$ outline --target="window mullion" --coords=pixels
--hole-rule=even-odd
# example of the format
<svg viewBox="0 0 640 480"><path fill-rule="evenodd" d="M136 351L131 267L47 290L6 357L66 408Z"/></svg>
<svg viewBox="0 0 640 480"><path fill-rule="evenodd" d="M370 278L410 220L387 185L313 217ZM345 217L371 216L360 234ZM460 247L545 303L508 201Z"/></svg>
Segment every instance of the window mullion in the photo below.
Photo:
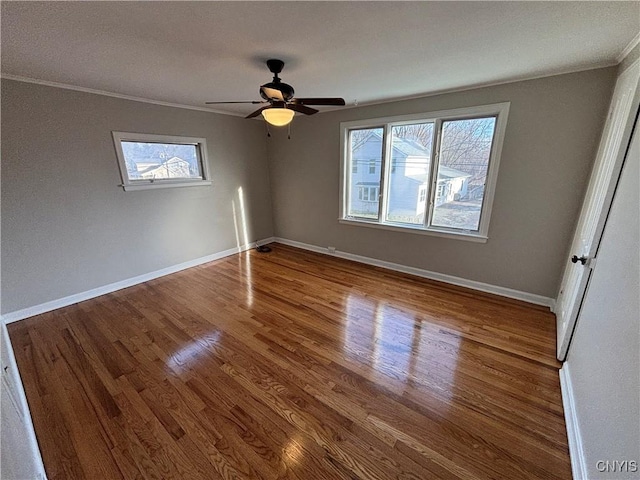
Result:
<svg viewBox="0 0 640 480"><path fill-rule="evenodd" d="M442 119L436 119L433 134L434 135L432 143L433 147L431 159L430 178L430 185L428 193L428 209L427 214L425 217L425 228L429 228L431 226L437 192L438 174L438 168L440 156L440 150L442 134Z"/></svg>
<svg viewBox="0 0 640 480"><path fill-rule="evenodd" d="M343 134L342 138L345 146L344 156L347 158L342 172L344 179L343 206L342 216L348 217L351 209L351 197L353 193L352 182L353 171L352 166L353 159L352 158L352 135L350 130L346 130ZM357 192L360 197L362 192Z"/></svg>
<svg viewBox="0 0 640 480"><path fill-rule="evenodd" d="M390 161L391 141L390 136L391 129L390 124L385 124L383 132L383 150L380 177L378 223L384 223L387 210L388 194L389 170L388 166L392 162Z"/></svg>

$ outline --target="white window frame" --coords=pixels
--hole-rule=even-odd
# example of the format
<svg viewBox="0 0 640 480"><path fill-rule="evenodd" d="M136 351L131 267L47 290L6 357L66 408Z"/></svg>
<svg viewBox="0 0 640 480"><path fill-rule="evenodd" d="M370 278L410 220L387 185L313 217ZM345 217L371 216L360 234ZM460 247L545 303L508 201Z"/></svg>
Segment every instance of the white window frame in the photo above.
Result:
<svg viewBox="0 0 640 480"><path fill-rule="evenodd" d="M125 191L130 191L161 188L195 186L206 186L211 184L208 166L206 138L125 132L113 131L112 134L122 181L121 185ZM129 178L122 146L122 142L158 143L189 145L195 145L202 178L197 178L189 179L185 178L175 179L131 179Z"/></svg>
<svg viewBox="0 0 640 480"><path fill-rule="evenodd" d="M341 153L339 222L345 224L466 240L477 242L487 242L489 226L507 121L510 105L510 101L494 104L398 116L359 120L340 123L340 149ZM481 209L479 226L477 231L426 225L434 206L437 183L437 174L439 145L435 144L441 137L442 122L449 120L458 120L479 118L495 116L496 121ZM391 168L386 167L392 151L387 138L391 127L404 124L423 123L434 122L434 142L431 166L429 202L424 225L406 224L384 221L384 213L388 195L387 188ZM349 147L349 131L356 129L374 128L372 127L384 127L383 154L381 181L381 199L378 219L349 216L347 211L351 194L350 175L351 161Z"/></svg>

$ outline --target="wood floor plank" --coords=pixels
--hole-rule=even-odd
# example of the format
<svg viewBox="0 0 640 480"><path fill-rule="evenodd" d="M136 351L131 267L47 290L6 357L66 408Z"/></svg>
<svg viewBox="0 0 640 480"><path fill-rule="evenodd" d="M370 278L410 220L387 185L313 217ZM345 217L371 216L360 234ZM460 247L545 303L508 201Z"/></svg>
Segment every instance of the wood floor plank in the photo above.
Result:
<svg viewBox="0 0 640 480"><path fill-rule="evenodd" d="M271 253L245 252L12 324L8 325L48 476L52 479L313 479L569 479L571 473L555 355L555 317L542 307L272 243Z"/></svg>

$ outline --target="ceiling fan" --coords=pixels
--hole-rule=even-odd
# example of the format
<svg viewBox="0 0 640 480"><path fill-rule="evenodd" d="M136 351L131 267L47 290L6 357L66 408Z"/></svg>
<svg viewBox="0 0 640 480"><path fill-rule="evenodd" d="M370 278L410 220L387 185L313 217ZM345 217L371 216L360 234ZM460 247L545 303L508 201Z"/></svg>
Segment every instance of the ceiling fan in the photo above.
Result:
<svg viewBox="0 0 640 480"><path fill-rule="evenodd" d="M276 59L269 59L266 63L270 71L274 76L272 81L261 86L259 92L263 100L259 101L206 102L207 105L240 103L253 104L266 104L244 118L253 118L261 114L269 124L276 126L285 126L291 122L296 112L308 115L312 115L320 111L308 105L321 106L345 106L344 98L294 98L294 90L292 86L283 82L278 75L284 67L284 61Z"/></svg>

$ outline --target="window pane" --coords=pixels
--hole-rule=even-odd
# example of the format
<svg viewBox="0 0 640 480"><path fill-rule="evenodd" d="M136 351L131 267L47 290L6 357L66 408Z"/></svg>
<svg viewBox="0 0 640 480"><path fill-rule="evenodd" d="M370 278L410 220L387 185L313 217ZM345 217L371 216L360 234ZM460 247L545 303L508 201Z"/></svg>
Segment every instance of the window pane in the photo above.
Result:
<svg viewBox="0 0 640 480"><path fill-rule="evenodd" d="M349 132L349 143L351 163L350 188L348 214L350 216L378 219L379 201L379 189L382 163L383 143L383 128L355 129Z"/></svg>
<svg viewBox="0 0 640 480"><path fill-rule="evenodd" d="M174 179L203 179L198 158L197 145L191 145L164 143L153 143L122 141L121 143L129 180Z"/></svg>
<svg viewBox="0 0 640 480"><path fill-rule="evenodd" d="M443 122L436 192L432 222L433 226L453 228L474 231L478 230L491 149L496 121L495 117L448 121Z"/></svg>
<svg viewBox="0 0 640 480"><path fill-rule="evenodd" d="M408 125L392 126L391 168L389 178L387 209L385 220L391 222L397 222L423 225L425 220L427 192L429 182L433 133L433 123L421 123Z"/></svg>

